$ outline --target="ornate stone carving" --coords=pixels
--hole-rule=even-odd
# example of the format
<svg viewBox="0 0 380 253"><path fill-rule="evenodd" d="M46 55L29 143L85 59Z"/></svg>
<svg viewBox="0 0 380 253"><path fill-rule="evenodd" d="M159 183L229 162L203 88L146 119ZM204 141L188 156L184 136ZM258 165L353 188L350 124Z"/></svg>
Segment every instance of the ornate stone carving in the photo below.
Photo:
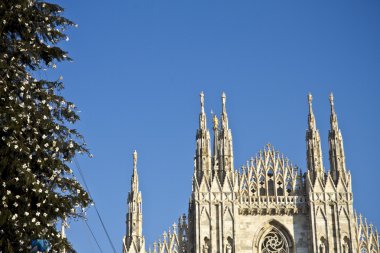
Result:
<svg viewBox="0 0 380 253"><path fill-rule="evenodd" d="M272 230L264 237L261 247L261 252L264 253L289 253L289 248L287 243L286 240L283 235L278 232L280 231Z"/></svg>
<svg viewBox="0 0 380 253"><path fill-rule="evenodd" d="M321 142L314 115L311 106L312 96L308 95L309 105L309 127L306 134L307 152L307 171L305 174L269 144L238 171L234 166L234 157L232 141L232 133L228 126L228 119L225 106L226 98L222 95L222 113L219 125L218 117L214 114L214 138L212 148L204 108L204 96L202 92L201 97L201 111L199 115L199 126L196 137L196 149L192 192L189 207L188 224L185 216L181 217L178 223L161 238L148 253L237 253L241 252L262 253L307 253L311 252L326 253L330 252L349 253L380 253L378 231L364 220L353 215L351 180L351 176L345 167L342 138L331 98L332 109L331 118L332 125L329 134L329 145L330 171L325 171L322 158ZM127 220L127 235L134 231L129 240L123 240L124 253L145 253L144 240L139 247L141 227L140 216L136 215ZM138 193L137 171L132 178L132 192ZM130 211L141 210L141 195L136 198L140 206L134 205ZM137 154L133 156L135 169L137 161Z"/></svg>

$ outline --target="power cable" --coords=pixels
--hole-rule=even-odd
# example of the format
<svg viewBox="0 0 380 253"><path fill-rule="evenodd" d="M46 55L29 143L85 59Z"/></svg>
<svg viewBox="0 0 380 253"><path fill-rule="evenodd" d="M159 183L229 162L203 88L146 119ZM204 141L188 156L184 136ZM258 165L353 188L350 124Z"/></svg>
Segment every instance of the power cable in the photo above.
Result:
<svg viewBox="0 0 380 253"><path fill-rule="evenodd" d="M93 236L92 238L89 232L89 230L87 226L85 226L85 222L81 222L81 224L84 229L85 231L86 229L87 234L86 232L88 243L89 244L91 248L91 252L96 252L93 245Z"/></svg>
<svg viewBox="0 0 380 253"><path fill-rule="evenodd" d="M87 219L84 219L85 223L87 226L87 227L96 243L101 253L103 253L102 249L101 249L100 245L97 240L92 230L87 221Z"/></svg>
<svg viewBox="0 0 380 253"><path fill-rule="evenodd" d="M104 232L105 232L109 242L112 248L114 253L116 253L116 250L114 246L107 230L99 212L96 206L95 201L93 202L95 210L103 228ZM85 187L91 199L93 199L88 186L86 182L85 178L81 170L78 160L74 156L74 162L78 170Z"/></svg>

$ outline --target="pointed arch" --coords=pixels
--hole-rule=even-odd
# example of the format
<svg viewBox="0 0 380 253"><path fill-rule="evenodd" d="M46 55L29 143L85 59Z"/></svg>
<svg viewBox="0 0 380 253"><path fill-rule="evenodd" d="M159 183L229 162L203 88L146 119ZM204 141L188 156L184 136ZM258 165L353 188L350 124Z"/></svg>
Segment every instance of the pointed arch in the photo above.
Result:
<svg viewBox="0 0 380 253"><path fill-rule="evenodd" d="M343 238L342 243L342 252L345 253L350 253L352 252L350 240L346 234Z"/></svg>
<svg viewBox="0 0 380 253"><path fill-rule="evenodd" d="M231 211L229 207L225 207L223 215L225 221L233 221L234 219Z"/></svg>
<svg viewBox="0 0 380 253"><path fill-rule="evenodd" d="M211 251L211 246L210 239L206 236L205 235L203 242L202 249L202 253L210 253Z"/></svg>
<svg viewBox="0 0 380 253"><path fill-rule="evenodd" d="M324 211L321 207L318 206L316 212L316 217L321 216L326 220L327 220L326 215Z"/></svg>
<svg viewBox="0 0 380 253"><path fill-rule="evenodd" d="M225 252L228 253L233 253L234 251L234 242L231 236L228 236L225 244Z"/></svg>
<svg viewBox="0 0 380 253"><path fill-rule="evenodd" d="M205 208L207 207L203 207L201 211L200 218L201 216L201 221L205 221L210 222L211 220L211 218L207 209Z"/></svg>
<svg viewBox="0 0 380 253"><path fill-rule="evenodd" d="M318 244L319 250L322 253L330 252L328 250L328 243L325 237L323 236L321 236L321 237Z"/></svg>

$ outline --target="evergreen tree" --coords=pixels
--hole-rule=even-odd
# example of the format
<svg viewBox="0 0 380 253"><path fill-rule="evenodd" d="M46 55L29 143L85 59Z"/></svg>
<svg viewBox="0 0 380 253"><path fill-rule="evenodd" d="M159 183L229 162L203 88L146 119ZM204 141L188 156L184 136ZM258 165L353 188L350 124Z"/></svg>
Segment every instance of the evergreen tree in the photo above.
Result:
<svg viewBox="0 0 380 253"><path fill-rule="evenodd" d="M70 60L66 52L60 48L60 42L68 39L65 32L68 27L75 26L73 22L63 16L63 8L59 5L37 0L0 0L0 174L0 252L30 252L32 239L44 239L50 242L54 253L66 248L68 252L74 251L68 241L60 236L58 225L64 217L77 219L84 216L83 210L91 201L88 194L77 181L68 165L77 153L89 154L82 137L72 126L79 118L77 108L72 102L67 101L61 94L63 87L62 78L40 78L48 74L41 74L56 68L58 62Z"/></svg>

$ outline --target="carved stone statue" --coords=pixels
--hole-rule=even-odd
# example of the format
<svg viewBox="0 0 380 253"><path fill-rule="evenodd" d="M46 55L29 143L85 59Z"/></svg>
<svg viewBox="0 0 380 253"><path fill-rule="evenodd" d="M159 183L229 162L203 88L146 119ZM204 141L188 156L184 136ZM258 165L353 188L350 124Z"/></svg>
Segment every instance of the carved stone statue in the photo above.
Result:
<svg viewBox="0 0 380 253"><path fill-rule="evenodd" d="M205 236L204 241L204 245L202 247L202 253L208 253L210 252L209 243L210 245L210 241L207 236L206 238Z"/></svg>
<svg viewBox="0 0 380 253"><path fill-rule="evenodd" d="M209 248L207 244L204 244L202 250L203 253L209 253Z"/></svg>
<svg viewBox="0 0 380 253"><path fill-rule="evenodd" d="M232 253L232 245L228 242L227 241L226 249L226 253Z"/></svg>
<svg viewBox="0 0 380 253"><path fill-rule="evenodd" d="M321 242L320 249L320 253L326 253L325 248L325 243L323 242Z"/></svg>
<svg viewBox="0 0 380 253"><path fill-rule="evenodd" d="M346 238L344 238L342 246L343 252L344 253L350 253L350 248L348 243L348 239Z"/></svg>

